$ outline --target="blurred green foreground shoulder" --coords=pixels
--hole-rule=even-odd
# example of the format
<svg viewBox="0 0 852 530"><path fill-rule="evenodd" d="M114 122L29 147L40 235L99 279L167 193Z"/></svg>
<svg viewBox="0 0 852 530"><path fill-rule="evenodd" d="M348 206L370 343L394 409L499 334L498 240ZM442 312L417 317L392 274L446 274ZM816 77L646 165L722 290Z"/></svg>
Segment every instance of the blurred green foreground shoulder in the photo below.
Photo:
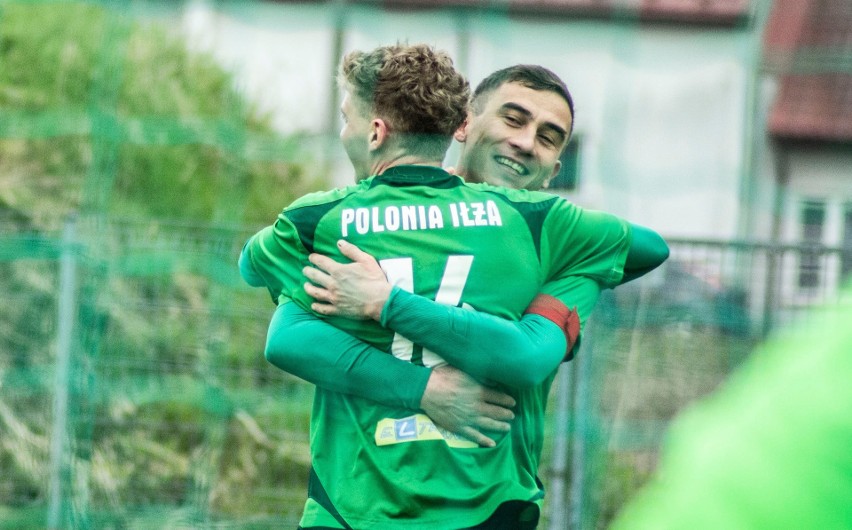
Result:
<svg viewBox="0 0 852 530"><path fill-rule="evenodd" d="M611 528L616 530L639 529L852 529L852 324L852 284L848 284L837 303L813 311L790 330L779 332L761 346L725 386L674 421L657 475L620 514Z"/></svg>

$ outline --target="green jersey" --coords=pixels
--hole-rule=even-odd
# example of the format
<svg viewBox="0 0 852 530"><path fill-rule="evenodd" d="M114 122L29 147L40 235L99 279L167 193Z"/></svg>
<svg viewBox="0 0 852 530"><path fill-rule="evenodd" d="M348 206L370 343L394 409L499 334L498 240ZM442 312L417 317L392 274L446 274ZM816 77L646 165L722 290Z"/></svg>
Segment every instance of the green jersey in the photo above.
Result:
<svg viewBox="0 0 852 530"><path fill-rule="evenodd" d="M545 282L570 275L588 276L607 288L620 281L629 242L629 225L614 216L584 210L552 195L466 183L440 169L426 166L398 166L349 188L307 195L286 208L275 223L252 238L246 247L254 270L262 277L274 299L287 298L309 310L311 301L304 291L302 268L308 265L308 253L317 252L342 259L335 242L344 238L378 259L391 282L407 290L451 305L467 307L516 321ZM367 400L317 388L311 422L312 481L309 500L301 522L303 527L347 524L356 528L409 528L468 527L483 521L502 503L509 500L534 501L542 495L535 477L540 441L524 428L498 439L496 447L484 449L440 429L416 410L391 408ZM435 366L444 360L374 322L331 318L332 323L379 348L412 363ZM517 395L519 418L542 416L547 394L531 391Z"/></svg>

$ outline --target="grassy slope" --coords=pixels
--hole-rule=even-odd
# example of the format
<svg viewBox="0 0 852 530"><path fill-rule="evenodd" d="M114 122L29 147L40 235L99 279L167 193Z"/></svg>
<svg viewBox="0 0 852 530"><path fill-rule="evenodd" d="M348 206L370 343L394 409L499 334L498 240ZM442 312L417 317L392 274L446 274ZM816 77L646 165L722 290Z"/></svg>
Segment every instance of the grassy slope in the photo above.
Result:
<svg viewBox="0 0 852 530"><path fill-rule="evenodd" d="M158 28L141 28L100 7L82 3L3 2L0 9L0 224L3 228L0 286L8 301L0 309L0 454L0 520L42 520L45 511L56 329L58 267L55 260L25 260L39 241L53 241L64 218L73 211L95 218L134 220L118 235L82 231L80 237L93 254L80 263L77 351L72 365L71 448L77 456L65 476L71 481L89 483L85 499L78 487L65 500L77 504L69 512L119 524L155 520L253 518L298 511L303 500L307 460L305 429L310 397L305 387L268 367L260 355L268 302L264 295L235 287L231 255L188 258L178 251L199 235L202 242L216 236L204 226L264 225L291 199L323 184L306 175L295 140L278 137L247 100L233 90L232 78L208 57L187 52L182 43ZM196 228L174 228L175 220ZM223 247L233 253L234 240Z"/></svg>

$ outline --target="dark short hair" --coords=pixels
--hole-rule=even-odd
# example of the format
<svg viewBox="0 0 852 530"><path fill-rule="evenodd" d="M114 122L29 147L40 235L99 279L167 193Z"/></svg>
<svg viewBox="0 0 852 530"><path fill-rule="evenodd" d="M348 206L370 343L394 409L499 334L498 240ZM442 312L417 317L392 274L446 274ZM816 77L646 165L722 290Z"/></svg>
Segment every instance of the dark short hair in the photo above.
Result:
<svg viewBox="0 0 852 530"><path fill-rule="evenodd" d="M368 52L356 51L347 54L342 60L339 79L342 85L379 116L388 122L390 127L403 135L402 141L413 149L442 157L451 143L453 134L466 118L469 106L470 88L467 79L453 67L453 62L449 55L424 44L410 45L397 44L379 47Z"/></svg>
<svg viewBox="0 0 852 530"><path fill-rule="evenodd" d="M525 64L518 64L494 72L480 82L473 93L472 104L475 113L481 112L487 95L506 83L517 83L534 90L555 92L565 100L569 108L572 119L571 127L573 131L574 105L572 97L564 81L552 71L542 66Z"/></svg>

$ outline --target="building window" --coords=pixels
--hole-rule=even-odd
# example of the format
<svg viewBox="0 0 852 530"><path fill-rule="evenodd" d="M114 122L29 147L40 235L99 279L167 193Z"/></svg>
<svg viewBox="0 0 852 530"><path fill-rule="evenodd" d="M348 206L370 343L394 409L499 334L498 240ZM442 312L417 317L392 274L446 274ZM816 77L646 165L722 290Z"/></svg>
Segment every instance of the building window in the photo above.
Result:
<svg viewBox="0 0 852 530"><path fill-rule="evenodd" d="M822 245L823 237L826 215L826 206L824 202L808 201L802 204L801 214L802 242L808 245ZM800 288L818 288L822 269L820 252L803 250L800 262L798 282Z"/></svg>
<svg viewBox="0 0 852 530"><path fill-rule="evenodd" d="M580 138L575 135L571 139L560 157L561 165L560 171L550 182L548 189L571 191L576 190L579 182L579 152Z"/></svg>

